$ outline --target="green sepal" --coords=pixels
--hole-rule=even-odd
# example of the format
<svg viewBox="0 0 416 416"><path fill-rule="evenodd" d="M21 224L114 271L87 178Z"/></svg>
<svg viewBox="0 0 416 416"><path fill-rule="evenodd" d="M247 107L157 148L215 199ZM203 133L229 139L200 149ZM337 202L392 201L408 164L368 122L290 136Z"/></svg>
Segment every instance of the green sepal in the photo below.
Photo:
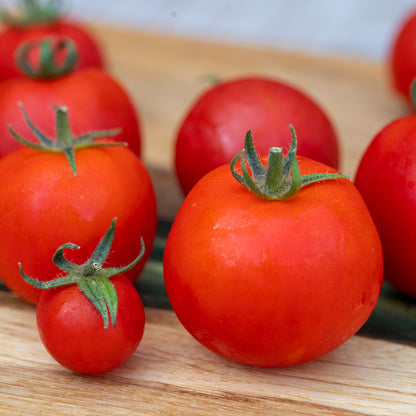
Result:
<svg viewBox="0 0 416 416"><path fill-rule="evenodd" d="M88 147L98 147L103 146L107 147L124 145L122 146L127 146L126 142L107 142L93 141L97 138L114 136L121 133L121 129L114 129L92 132L76 137L73 136L69 124L67 108L55 106L56 128L57 135L56 140L53 140L41 132L30 120L24 108L22 103L18 103L21 108L24 118L29 127L33 132L38 140L38 143L27 140L18 135L9 123L9 130L15 139L23 145L40 151L59 152L63 152L69 163L75 177L77 173L75 158L75 154L76 150Z"/></svg>
<svg viewBox="0 0 416 416"><path fill-rule="evenodd" d="M116 221L114 217L109 228L90 257L84 264L80 265L73 263L65 258L63 253L65 249L80 249L78 245L71 243L64 244L58 248L53 257L53 261L59 269L67 273L67 275L47 281L40 281L25 274L21 262L18 263L21 276L26 282L39 289L49 289L73 284L77 284L79 288L95 307L102 317L105 329L108 329L110 319L113 327L116 327L116 322L118 299L116 291L113 285L109 279L114 276L124 273L134 267L142 258L145 252L144 240L141 237L141 250L137 257L130 263L127 266L103 268L103 265L109 254L114 237Z"/></svg>
<svg viewBox="0 0 416 416"><path fill-rule="evenodd" d="M17 67L28 77L38 79L52 79L64 76L69 73L73 72L78 62L78 53L74 42L67 38L63 38L56 41L53 37L24 42L17 50L15 58ZM30 52L35 49L39 49L39 57L36 63L37 67L30 62ZM58 64L58 57L61 53L65 53L63 62Z"/></svg>
<svg viewBox="0 0 416 416"><path fill-rule="evenodd" d="M35 0L20 0L20 6L17 13L12 13L0 6L0 19L3 24L18 28L24 28L31 25L40 24L48 24L52 23L58 19L61 13L61 0L50 0L42 2Z"/></svg>
<svg viewBox="0 0 416 416"><path fill-rule="evenodd" d="M95 307L99 312L103 319L104 326L107 330L109 326L109 314L111 320L112 326L116 328L116 319L118 303L118 298L117 293L112 283L106 279L91 277L91 278L79 281L78 286L79 288Z"/></svg>
<svg viewBox="0 0 416 416"><path fill-rule="evenodd" d="M67 260L64 256L64 250L67 249L80 249L80 246L77 245L72 243L66 243L59 247L55 253L52 260L54 264L58 266L58 268L65 272L69 274L73 273L77 271L79 266Z"/></svg>
<svg viewBox="0 0 416 416"><path fill-rule="evenodd" d="M409 88L409 94L410 100L414 108L416 109L416 76L412 81Z"/></svg>
<svg viewBox="0 0 416 416"><path fill-rule="evenodd" d="M287 154L284 158L282 148L276 147L270 148L268 158L267 167L264 167L255 150L252 134L250 130L246 133L244 148L232 160L230 164L230 169L232 174L236 180L256 195L261 198L269 200L284 200L295 196L302 187L317 182L332 179L347 178L346 175L335 173L323 173L304 175L301 174L296 155L297 147L297 136L293 126L290 126L292 137L291 145ZM241 175L235 171L235 167L239 159L241 163ZM248 163L251 173L251 175L248 170L247 165Z"/></svg>

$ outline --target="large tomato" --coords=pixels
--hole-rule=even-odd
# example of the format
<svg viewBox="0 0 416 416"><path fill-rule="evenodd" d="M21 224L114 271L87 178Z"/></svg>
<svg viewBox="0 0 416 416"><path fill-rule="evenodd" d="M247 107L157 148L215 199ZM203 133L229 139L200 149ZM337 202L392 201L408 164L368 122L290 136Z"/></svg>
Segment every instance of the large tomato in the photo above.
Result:
<svg viewBox="0 0 416 416"><path fill-rule="evenodd" d="M22 102L33 122L47 135L54 136L54 106L66 106L69 112L70 123L74 134L81 135L87 131L120 128L122 132L113 139L127 142L132 150L139 156L141 149L140 118L133 102L125 88L113 77L99 68L88 68L78 71L70 70L67 74L59 75L52 79L44 78L42 72L33 78L26 76L10 79L0 85L0 157L21 146L8 132L9 123L18 133L29 140L35 141L35 136L22 117L17 103ZM34 48L41 48L53 55L53 46L47 39L39 43L32 44Z"/></svg>
<svg viewBox="0 0 416 416"><path fill-rule="evenodd" d="M339 151L337 138L332 124L320 106L303 92L285 83L270 79L251 77L231 80L215 85L203 93L192 106L181 124L177 135L175 147L175 165L176 173L180 186L186 195L193 185L206 173L216 167L228 163L241 148L241 139L249 128L256 138L257 149L261 153L266 153L271 146L289 147L290 143L286 133L290 124L294 125L298 133L303 139L299 146L299 153L303 155L337 168L339 160Z"/></svg>
<svg viewBox="0 0 416 416"><path fill-rule="evenodd" d="M392 43L389 59L389 63L393 85L396 90L404 97L410 101L409 93L409 89L412 81L416 76L416 9L412 9L406 16L398 28Z"/></svg>
<svg viewBox="0 0 416 416"><path fill-rule="evenodd" d="M79 69L92 66L101 68L104 66L101 48L98 42L80 22L71 21L66 18L59 15L59 10L43 10L42 6L39 2L31 0L22 1L24 8L17 17L11 15L5 16L4 14L3 28L0 34L0 82L20 75L20 71L15 62L15 54L18 47L24 42L37 40L51 36L58 40L64 38L70 38L76 45L80 55L77 67ZM49 2L50 5L58 4L58 2Z"/></svg>
<svg viewBox="0 0 416 416"><path fill-rule="evenodd" d="M416 297L416 265L414 261L416 250L416 115L410 115L393 121L384 127L377 133L364 153L360 162L355 179L355 184L363 196L371 213L380 235L383 247L385 266L385 278L397 288L410 295Z"/></svg>
<svg viewBox="0 0 416 416"><path fill-rule="evenodd" d="M364 201L356 188L349 180L341 178L317 182L304 187L290 199L278 200L266 200L250 192L232 177L228 164L212 170L200 180L186 197L175 219L166 243L164 255L164 276L169 299L179 319L192 336L211 350L227 358L246 364L269 367L294 365L314 359L336 348L354 334L365 322L376 304L382 283L382 254L379 236ZM302 175L336 171L332 168L299 155L298 162ZM284 162L285 177L278 187L285 187L291 176ZM269 179L261 171L253 185ZM261 158L261 165L266 166L266 158ZM252 171L259 171L258 167L252 166Z"/></svg>
<svg viewBox="0 0 416 416"><path fill-rule="evenodd" d="M154 189L148 173L139 158L127 146L112 146L75 148L76 177L62 151L45 151L23 147L0 159L0 248L0 277L8 287L28 301L37 302L39 295L39 289L34 288L22 280L16 265L19 260L23 263L28 274L36 276L41 280L48 280L60 271L50 261L58 246L69 241L78 243L82 248L69 254L71 260L81 263L92 250L113 217L119 218L113 246L114 252L108 259L109 265L121 265L129 263L139 250L140 244L138 237L143 237L146 249L143 261L125 275L133 281L137 278L151 250L156 231L157 217ZM79 140L75 137L73 145ZM66 130L61 126L58 131Z"/></svg>

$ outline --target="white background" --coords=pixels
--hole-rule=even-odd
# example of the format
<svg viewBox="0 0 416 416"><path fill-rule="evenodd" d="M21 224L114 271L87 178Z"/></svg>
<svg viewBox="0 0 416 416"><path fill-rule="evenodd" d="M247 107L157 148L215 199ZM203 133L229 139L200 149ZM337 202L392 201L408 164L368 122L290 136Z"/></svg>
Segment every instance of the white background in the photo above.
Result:
<svg viewBox="0 0 416 416"><path fill-rule="evenodd" d="M88 23L102 23L208 39L225 42L261 45L281 49L288 49L376 60L380 61L385 59L398 26L409 11L416 6L416 0L222 0L61 0L69 14ZM6 0L0 2L5 7L17 5L20 0Z"/></svg>
<svg viewBox="0 0 416 416"><path fill-rule="evenodd" d="M393 36L406 13L416 6L416 1L412 0L243 0L236 1L226 0L98 0L67 0L62 2L72 15L91 23L103 23L133 27L142 29L210 39L226 42L263 45L283 49L292 49L317 53L341 55L382 61L387 55Z"/></svg>

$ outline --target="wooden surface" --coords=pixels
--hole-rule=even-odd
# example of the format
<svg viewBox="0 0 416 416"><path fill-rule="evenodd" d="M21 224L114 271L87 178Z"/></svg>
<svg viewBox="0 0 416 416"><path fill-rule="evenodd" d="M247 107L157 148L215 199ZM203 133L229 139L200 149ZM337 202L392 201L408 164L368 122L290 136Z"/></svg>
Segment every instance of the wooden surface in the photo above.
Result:
<svg viewBox="0 0 416 416"><path fill-rule="evenodd" d="M295 367L279 369L262 369L243 366L221 358L199 344L184 330L171 311L150 308L146 310L147 319L144 337L137 351L126 364L104 375L94 376L80 376L65 369L53 361L40 343L35 325L35 309L10 293L0 292L0 352L0 415L42 415L167 415L231 415L235 416L266 415L414 415L416 408L415 384L416 366L416 349L409 346L355 336L333 352L315 361Z"/></svg>
<svg viewBox="0 0 416 416"><path fill-rule="evenodd" d="M416 415L416 349L410 345L356 335L335 351L313 362L287 369L262 369L243 366L218 357L194 341L181 326L172 311L146 307L147 323L143 340L135 354L125 365L104 375L90 377L74 374L55 363L46 352L39 340L35 323L35 309L7 291L0 292L0 415L201 415ZM171 166L174 135L181 117L199 92L208 86L206 76L212 73L224 78L246 74L262 74L284 79L304 89L327 109L338 130L342 143L342 171L353 176L361 154L374 133L387 122L408 111L390 92L383 65L332 58L300 56L284 53L216 45L107 28L96 28L95 32L105 47L110 70L129 90L140 111L143 120L145 145L144 159L152 173L157 191L161 218L172 219L182 199L171 171Z"/></svg>

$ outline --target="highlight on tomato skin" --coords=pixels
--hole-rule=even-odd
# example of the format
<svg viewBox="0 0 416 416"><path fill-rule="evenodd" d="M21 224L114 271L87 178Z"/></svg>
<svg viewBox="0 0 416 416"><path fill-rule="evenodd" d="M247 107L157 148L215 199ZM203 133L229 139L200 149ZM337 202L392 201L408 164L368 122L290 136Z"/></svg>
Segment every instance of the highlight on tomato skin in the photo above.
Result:
<svg viewBox="0 0 416 416"><path fill-rule="evenodd" d="M193 102L179 125L175 140L174 160L175 174L185 196L199 179L209 171L230 161L241 148L241 143L247 130L251 130L255 138L257 151L262 154L266 154L271 146L283 147L287 152L290 142L287 132L289 124L293 124L301 138L298 153L337 168L340 160L340 151L336 129L327 112L322 105L297 86L293 86L284 81L258 76L227 79L208 88Z"/></svg>
<svg viewBox="0 0 416 416"><path fill-rule="evenodd" d="M244 364L263 367L280 367L297 365L323 356L341 345L359 330L373 311L379 296L383 279L383 260L380 238L364 200L352 182L344 177L335 169L305 157L289 154L279 161L288 169L298 170L302 178L323 173L334 175L330 178L310 183L304 178L305 185L293 193L291 183L286 188L286 180L276 180L279 195L281 189L291 195L288 199L263 198L236 179L226 164L207 173L192 189L186 197L174 221L165 246L163 266L166 289L173 309L185 329L198 341L210 350L226 358ZM230 167L250 185L252 181L260 191L266 186L269 157L256 158L246 147L242 155L241 166L247 163L251 178L247 178L239 165Z"/></svg>

